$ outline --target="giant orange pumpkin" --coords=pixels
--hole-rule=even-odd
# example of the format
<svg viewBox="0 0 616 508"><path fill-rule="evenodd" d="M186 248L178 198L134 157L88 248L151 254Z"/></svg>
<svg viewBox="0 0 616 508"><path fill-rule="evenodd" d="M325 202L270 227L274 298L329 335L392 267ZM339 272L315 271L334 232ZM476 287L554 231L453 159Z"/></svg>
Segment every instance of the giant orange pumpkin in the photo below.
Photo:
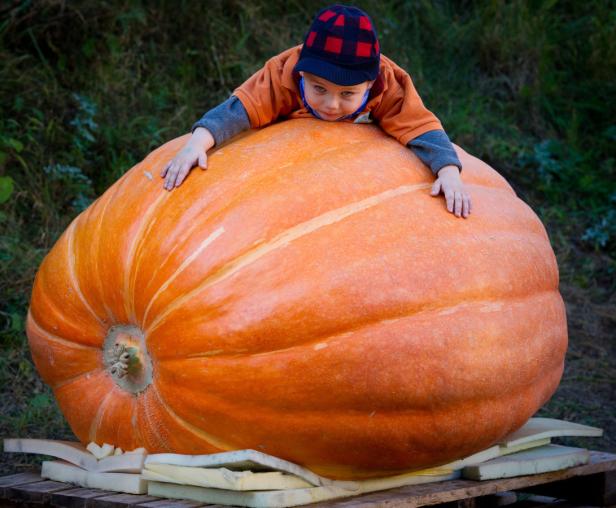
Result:
<svg viewBox="0 0 616 508"><path fill-rule="evenodd" d="M329 123L305 119L283 122L244 136L211 153L207 172L195 169L183 185L172 192L163 191L159 170L186 141L186 136L169 142L135 166L72 223L42 263L35 281L27 327L33 358L43 379L50 384L73 431L81 441L109 442L128 450L142 445L152 452L205 453L250 448L291 460L334 479L378 476L445 463L483 449L523 424L554 392L562 373L566 341L566 322L555 259L543 226L502 177L482 162L459 149L474 208L470 219L459 219L445 211L444 200L428 195L434 178L411 152L373 126Z"/></svg>

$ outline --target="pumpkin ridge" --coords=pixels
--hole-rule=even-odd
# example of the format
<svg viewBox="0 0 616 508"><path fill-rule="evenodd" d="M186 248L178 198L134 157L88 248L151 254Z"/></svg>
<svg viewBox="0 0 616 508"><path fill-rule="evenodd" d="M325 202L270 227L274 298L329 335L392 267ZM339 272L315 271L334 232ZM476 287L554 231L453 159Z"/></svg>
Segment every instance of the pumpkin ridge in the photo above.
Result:
<svg viewBox="0 0 616 508"><path fill-rule="evenodd" d="M555 288L546 288L542 290L537 290L530 294L524 294L512 295L512 293L504 293L493 298L480 298L466 297L464 303L454 306L450 303L457 300L455 298L441 305L433 306L426 306L410 312L383 316L376 319L360 322L358 326L341 330L326 336L322 336L281 348L259 351L250 350L225 352L224 350L218 350L201 353L195 353L182 356L181 360L200 359L207 358L256 357L279 353L305 347L309 347L354 334L354 333L370 327L389 322L394 322L408 318L419 318L431 314L439 315L442 311L454 309L453 313L479 303L494 304L500 301L507 305L516 300L521 301L543 297L548 294L560 295ZM180 360L179 357L158 357L156 362L161 363Z"/></svg>
<svg viewBox="0 0 616 508"><path fill-rule="evenodd" d="M212 446L221 450L227 451L235 448L232 445L225 443L214 436L195 426L177 414L164 399L162 395L156 386L152 384L152 388L158 399L161 407L183 428L207 442Z"/></svg>
<svg viewBox="0 0 616 508"><path fill-rule="evenodd" d="M82 216L80 215L71 223L67 231L67 264L69 279L72 285L75 289L78 297L84 306L99 323L103 326L105 326L103 321L94 310L86 298L81 289L76 273L75 265L76 261L75 250L75 231L78 221Z"/></svg>
<svg viewBox="0 0 616 508"><path fill-rule="evenodd" d="M67 379L99 368L101 362L100 351L97 347L64 340L57 341L48 339L48 332L38 324L34 326L32 315L28 313L26 327L32 359L42 379L52 387ZM63 365L63 368L58 368L58 365Z"/></svg>
<svg viewBox="0 0 616 508"><path fill-rule="evenodd" d="M439 412L445 413L457 408L462 408L472 404L489 401L493 402L502 401L504 394L500 393L485 395L477 401L477 395L464 399L449 401L438 406L434 405L418 405L413 401L413 407L390 407L386 408L380 407L376 410L371 411L365 408L342 407L335 410L329 409L328 413L332 419L334 414L340 416L361 418L366 417L372 418L376 415L418 416L427 415L437 417ZM207 397L210 401L218 403L215 407L222 413L237 414L239 410L247 410L251 416L255 416L275 414L279 417L289 416L296 417L317 417L323 414L321 408L299 408L279 407L263 404L262 401L251 406L247 406L245 401L234 401L223 395L218 395L208 392ZM161 402L167 411L184 427L201 436L209 435L175 413L166 404ZM560 362L552 366L548 372L559 378L562 365ZM536 389L536 385L529 381L519 386L532 392ZM186 388L184 394L191 393ZM215 445L223 449L228 449L219 445ZM515 393L511 397L520 395Z"/></svg>
<svg viewBox="0 0 616 508"><path fill-rule="evenodd" d="M68 422L75 435L83 443L89 443L89 436L88 432L91 425L91 421L98 410L100 403L106 395L113 390L113 383L110 377L101 369L88 376L83 376L77 381L65 385L53 391L61 411L67 416Z"/></svg>
<svg viewBox="0 0 616 508"><path fill-rule="evenodd" d="M152 398L159 399L155 389L149 387L141 396L137 397L138 403L135 412L134 424L137 434L141 438L140 442L146 449L166 452L174 452L167 442L170 433L168 428L162 423L156 420L154 411L151 409L150 404L161 407L157 402L152 402Z"/></svg>
<svg viewBox="0 0 616 508"><path fill-rule="evenodd" d="M56 242L53 249L45 257L35 278L32 292L31 301L37 304L30 306L30 313L42 328L60 337L79 343L99 347L106 328L84 304L83 300L79 298L74 284L67 273L69 263L69 252L68 235L65 231Z"/></svg>
<svg viewBox="0 0 616 508"><path fill-rule="evenodd" d="M503 292L490 298L483 297L482 289L478 288L474 295L455 293L446 301L441 300L440 304L417 307L409 305L403 312L384 315L363 321L356 321L357 325L352 328L337 328L330 333L311 337L306 340L284 347L262 351L256 351L252 349L224 351L223 349L212 350L201 353L176 353L185 359L203 359L245 357L257 357L261 355L275 354L303 347L309 347L347 336L384 323L399 321L405 319L420 319L432 314L437 318L444 313L451 314L463 309L485 302L486 306L500 302L507 306L512 302L526 304L531 301L545 301L550 297L548 301L556 304L560 299L560 294L553 286L542 289L535 289L532 295L524 293ZM161 363L178 360L178 356L161 356L157 353L156 358L157 363ZM453 305L462 295L465 299L465 304ZM149 340L153 339L152 335Z"/></svg>
<svg viewBox="0 0 616 508"><path fill-rule="evenodd" d="M185 258L181 264L171 276L159 287L151 298L150 301L143 314L142 322L146 322L151 307L160 294L166 290L171 284L187 267L191 263L213 242L221 235L225 232L224 226L220 226L204 239L198 247L190 255Z"/></svg>
<svg viewBox="0 0 616 508"><path fill-rule="evenodd" d="M361 394L380 394L375 407L432 407L435 403L433 398L446 404L451 400L467 399L475 393L503 395L524 386L544 385L543 376L548 372L561 371L566 342L566 332L561 322L565 312L562 303L556 295L547 302L531 300L528 305L517 307L515 312L507 314L507 323L516 323L511 340L496 333L481 334L483 326L491 327L499 322L499 312L491 312L484 317L479 305L472 314L472 324L462 331L465 338L440 341L435 334L430 335L437 341L422 342L410 337L407 347L405 337L415 329L420 337L431 321L430 317L420 320L410 319L396 329L386 331L370 330L330 345L330 349L302 350L273 357L181 359L158 363L159 384L169 390L173 401L185 410L183 403L175 399L177 395L196 411L197 406L219 408L223 404L235 403L235 409L225 410L230 414L240 414L244 409L248 414L261 409L279 414L294 407L311 408L321 412L345 408L366 407ZM393 336L400 337L389 346L419 367L404 374L404 358L389 364L391 370L400 372L400 393L391 384L391 378L378 374L388 351L382 351L373 337L382 337L386 340ZM323 374L336 371L336 358L344 358L344 351L349 348L353 350L347 357L346 367L337 373L349 383L341 388L334 400L326 400L328 387ZM437 383L431 387L420 387L419 391L412 388L416 382L421 382L422 365L434 372ZM449 355L448 351L457 351L452 357L461 368L456 371L440 370L438 360ZM532 318L530 324L545 315L545 322L538 328L519 319L526 315ZM319 366L316 372L293 379L294 372L301 372L312 365ZM371 356L371 351L376 351L371 367L362 368L362 357ZM501 353L481 359L478 355L493 348ZM481 379L498 375L494 382L482 386ZM449 390L449 382L458 387L464 385L469 391ZM519 368L513 368L510 359L520 357ZM449 316L446 320L456 322L457 316ZM271 394L259 387L272 387ZM466 373L474 373L468 383ZM230 378L235 380L234 384L224 383ZM529 307L533 309L531 315L525 314ZM191 372L192 376L175 374ZM426 351L433 352L426 358ZM532 336L542 340L533 341Z"/></svg>
<svg viewBox="0 0 616 508"><path fill-rule="evenodd" d="M71 347L85 349L90 349L100 351L100 348L95 346L80 343L63 338L53 334L44 328L37 322L35 318L29 310L28 315L29 321L36 330L39 335L44 335L45 339L65 345Z"/></svg>
<svg viewBox="0 0 616 508"><path fill-rule="evenodd" d="M216 218L224 215L229 209L233 209L235 205L243 202L248 197L255 193L254 189L245 185L246 181L235 175L225 182L230 187L225 190L231 194L231 198L224 201L224 203L208 214L204 222L195 222L186 230L184 234L166 254L153 272L154 277L158 272L159 268L164 265L174 254L179 247L184 244L194 230L202 229L204 225ZM293 165L292 161L281 164L271 164L263 170L250 178L251 186L256 188L265 187L272 181L276 181L280 176L280 168ZM301 162L303 166L309 167L314 161L318 160L317 154L313 156L310 160ZM345 146L343 152L352 152L351 148ZM219 168L212 167L211 170L215 171ZM146 320L142 317L141 321L142 323ZM147 308L151 307L151 302ZM370 152L367 148L366 152ZM295 226L290 226L288 229Z"/></svg>
<svg viewBox="0 0 616 508"><path fill-rule="evenodd" d="M101 304L107 315L106 318L113 323L116 322L116 317L112 310L104 300L103 282L100 276L100 257L104 254L104 249L99 248L100 244L102 225L104 221L107 208L115 198L123 184L127 181L128 172L119 181L101 196L101 200L104 200L101 209L97 215L95 225L93 226L94 232L92 236L95 243L89 246L93 252L97 253L94 257L95 277L97 290L101 298ZM92 214L95 209L93 206L86 211ZM101 318L103 322L107 322L105 318Z"/></svg>
<svg viewBox="0 0 616 508"><path fill-rule="evenodd" d="M127 171L120 180L105 192L102 197L109 195L98 215L98 220L92 227L93 248L97 253L93 260L95 271L98 275L97 279L99 290L100 303L105 310L110 324L119 324L129 320L127 316L119 317L126 309L126 301L128 297L124 290L127 273L131 261L130 257L135 239L131 236L126 243L130 246L127 252L117 252L118 258L123 262L122 275L118 278L115 295L121 295L116 301L113 297L110 301L110 296L105 288L109 281L102 279L110 259L104 247L106 243L116 243L113 238L116 234L117 220L117 210L125 208L127 203L123 201L127 194L130 195L130 190L139 185L134 182L135 176L143 174L143 163L139 163L132 169L136 171ZM129 215L133 219L133 223L142 221L145 217L145 213L141 213L135 221L130 211L121 215ZM167 192L160 195L166 197ZM157 197L154 201L163 198ZM124 234L124 239L128 238Z"/></svg>
<svg viewBox="0 0 616 508"><path fill-rule="evenodd" d="M127 258L127 265L124 276L124 301L125 311L130 320L135 321L134 294L135 289L136 277L141 261L141 251L143 244L143 240L153 227L154 221L151 220L152 216L157 211L159 206L167 200L168 193L164 193L152 202L143 216L141 222L139 229L132 241Z"/></svg>
<svg viewBox="0 0 616 508"><path fill-rule="evenodd" d="M144 398L137 396L134 400L134 410L131 416L131 428L133 437L137 447L142 447L141 443L143 443L144 439L138 424L138 415L140 407L143 403Z"/></svg>
<svg viewBox="0 0 616 508"><path fill-rule="evenodd" d="M412 185L404 185L343 206L326 212L285 230L269 240L246 252L219 269L199 284L191 291L177 298L170 303L166 310L159 315L154 321L147 326L146 333L152 331L158 326L176 309L181 306L184 302L193 298L203 290L233 275L240 270L269 253L321 228L340 221L354 214L377 205L391 198L411 192L431 187L430 182Z"/></svg>
<svg viewBox="0 0 616 508"><path fill-rule="evenodd" d="M169 260L175 254L177 249L184 245L194 232L199 230L210 221L219 217L231 207L235 202L239 201L236 197L238 193L234 192L235 188L231 189L235 197L228 201L219 209L208 214L203 223L195 221L192 225L188 227L181 237L176 240L173 246L165 255L157 265L155 269L152 271L151 278L155 278L161 267L165 265ZM138 267L133 270L135 280L137 275ZM150 307L154 299L153 297L147 307L148 309ZM201 215L205 215L205 209L201 210ZM142 326L145 319L143 316L141 320ZM241 187L241 182L238 182L238 187ZM204 209L210 204L206 203ZM156 292L158 295L160 288Z"/></svg>
<svg viewBox="0 0 616 508"><path fill-rule="evenodd" d="M110 391L107 394L100 403L99 407L91 423L88 434L90 442L96 442L96 438L98 427L99 427L104 415L108 401L110 401L114 393L115 389Z"/></svg>
<svg viewBox="0 0 616 508"><path fill-rule="evenodd" d="M51 388L55 391L65 387L66 386L78 381L82 378L87 378L92 375L101 372L105 372L101 367L95 369L85 372L56 384Z"/></svg>
<svg viewBox="0 0 616 508"><path fill-rule="evenodd" d="M213 199L218 199L223 195L229 193L233 198L224 200L217 209L206 214L206 209L212 204L206 201L202 206L200 212L197 216L206 216L202 221L195 221L183 231L181 236L176 239L172 248L168 250L152 272L150 279L155 278L159 271L174 255L178 248L182 247L195 231L199 231L203 226L217 218L224 215L225 212L236 203L242 200L245 181L237 177L237 181L233 180L226 191ZM137 266L132 268L131 293L133 309L134 307L134 289L140 266L143 253L139 252ZM196 202L186 210L191 210L200 203ZM146 317L141 317L140 320L142 328ZM152 297L147 307L149 309L154 301ZM148 227L148 232L153 226L152 222ZM144 248L142 244L139 248L140 252ZM156 290L157 295L160 294L160 288ZM183 189L178 189L177 192L182 192Z"/></svg>

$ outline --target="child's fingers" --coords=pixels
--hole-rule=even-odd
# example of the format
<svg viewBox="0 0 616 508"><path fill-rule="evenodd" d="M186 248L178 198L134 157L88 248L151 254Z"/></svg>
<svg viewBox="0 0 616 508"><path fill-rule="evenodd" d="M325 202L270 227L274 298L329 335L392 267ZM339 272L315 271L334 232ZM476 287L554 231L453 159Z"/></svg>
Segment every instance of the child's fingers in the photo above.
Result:
<svg viewBox="0 0 616 508"><path fill-rule="evenodd" d="M440 179L437 179L434 183L431 190L431 195L434 196L438 196L441 190L441 184Z"/></svg>
<svg viewBox="0 0 616 508"><path fill-rule="evenodd" d="M167 190L171 190L175 187L175 183L179 172L179 167L176 165L172 165L167 172L164 183L163 187Z"/></svg>
<svg viewBox="0 0 616 508"><path fill-rule="evenodd" d="M471 203L470 196L466 195L463 195L463 203L462 214L464 218L466 218L470 215L471 211Z"/></svg>
<svg viewBox="0 0 616 508"><path fill-rule="evenodd" d="M446 205L447 209L449 212L453 212L454 208L454 202L455 196L453 191L449 190L448 189L445 193Z"/></svg>
<svg viewBox="0 0 616 508"><path fill-rule="evenodd" d="M172 164L173 161L169 161L161 171L160 174L160 176L164 178L167 172Z"/></svg>
<svg viewBox="0 0 616 508"><path fill-rule="evenodd" d="M198 160L198 164L203 170L207 169L207 157L205 153L203 153L199 155Z"/></svg>
<svg viewBox="0 0 616 508"><path fill-rule="evenodd" d="M176 173L176 172L175 168L171 168L169 172L167 172L165 180L163 186L166 190L170 190L173 189L175 181Z"/></svg>
<svg viewBox="0 0 616 508"><path fill-rule="evenodd" d="M454 195L454 212L455 216L460 217L462 213L463 200L462 195L460 192L455 192Z"/></svg>
<svg viewBox="0 0 616 508"><path fill-rule="evenodd" d="M184 180L188 174L192 166L192 164L188 163L184 163L186 164L183 164L178 173L175 183L175 187L179 187Z"/></svg>

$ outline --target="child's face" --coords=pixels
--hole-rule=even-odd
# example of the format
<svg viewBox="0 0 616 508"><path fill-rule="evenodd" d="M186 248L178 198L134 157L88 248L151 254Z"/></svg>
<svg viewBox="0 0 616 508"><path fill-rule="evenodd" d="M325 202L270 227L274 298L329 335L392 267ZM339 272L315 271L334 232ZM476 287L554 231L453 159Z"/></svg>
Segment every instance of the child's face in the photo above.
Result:
<svg viewBox="0 0 616 508"><path fill-rule="evenodd" d="M299 71L304 78L304 95L306 100L312 109L315 110L322 119L328 121L334 121L346 115L354 113L361 105L366 91L371 88L373 81L367 81L356 85L348 86L342 86L310 73Z"/></svg>

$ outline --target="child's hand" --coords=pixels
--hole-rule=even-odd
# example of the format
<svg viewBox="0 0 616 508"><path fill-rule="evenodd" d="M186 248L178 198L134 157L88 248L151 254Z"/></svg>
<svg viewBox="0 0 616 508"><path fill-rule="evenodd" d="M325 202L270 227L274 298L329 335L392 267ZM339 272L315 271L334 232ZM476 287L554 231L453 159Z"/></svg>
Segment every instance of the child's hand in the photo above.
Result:
<svg viewBox="0 0 616 508"><path fill-rule="evenodd" d="M205 170L207 167L207 156L206 152L215 144L214 138L207 129L199 127L193 133L190 139L176 156L163 169L160 174L165 180L163 185L166 190L171 190L182 183L192 168L197 165Z"/></svg>
<svg viewBox="0 0 616 508"><path fill-rule="evenodd" d="M431 196L437 196L442 192L445 197L447 210L452 213L457 217L462 217L467 218L471 212L471 199L462 182L459 170L456 166L449 165L440 169L437 174L437 180L435 181L431 191Z"/></svg>

